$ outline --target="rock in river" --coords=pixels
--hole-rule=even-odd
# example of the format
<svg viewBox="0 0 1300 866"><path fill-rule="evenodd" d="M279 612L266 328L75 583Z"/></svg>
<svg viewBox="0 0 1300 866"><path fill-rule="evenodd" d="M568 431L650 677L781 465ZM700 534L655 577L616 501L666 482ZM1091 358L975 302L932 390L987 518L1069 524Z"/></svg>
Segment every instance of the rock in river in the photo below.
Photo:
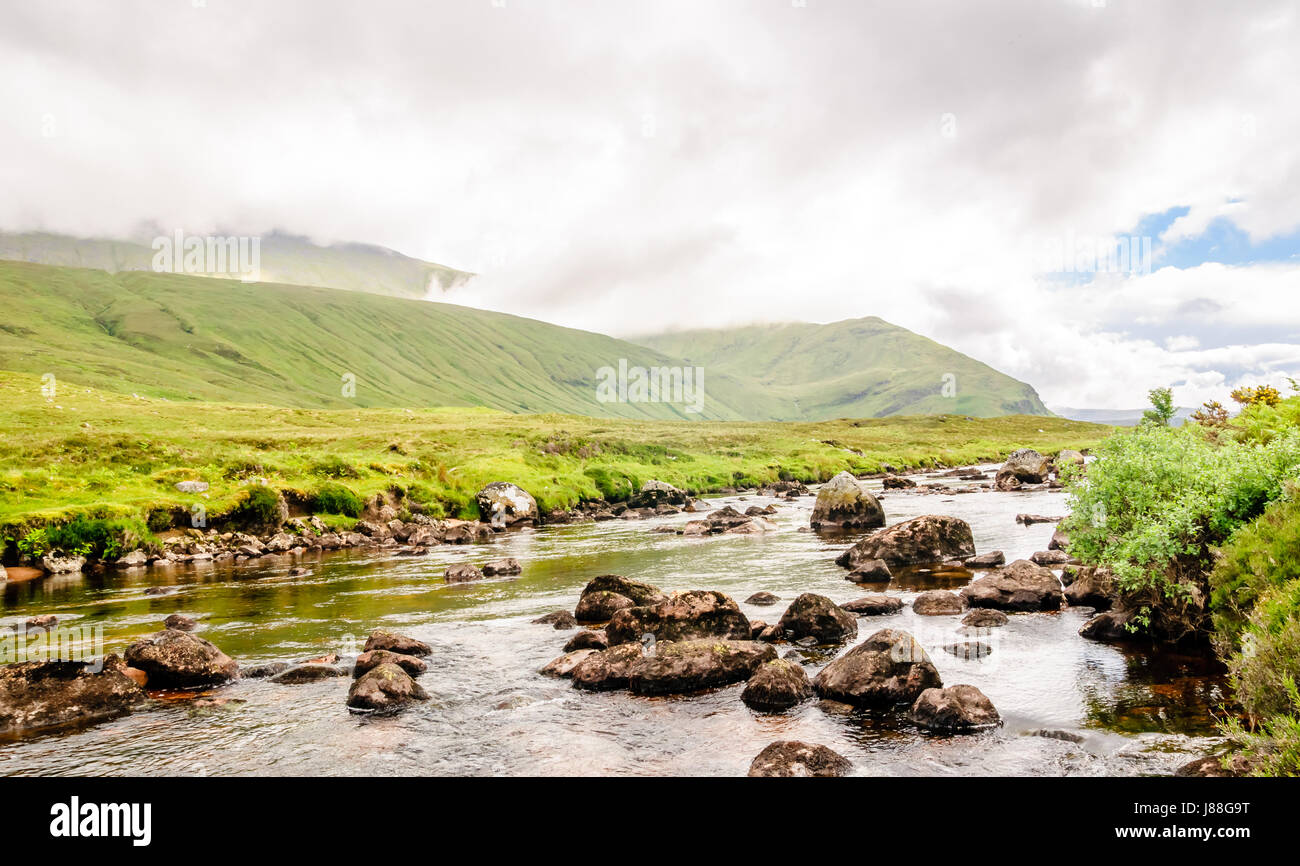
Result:
<svg viewBox="0 0 1300 866"><path fill-rule="evenodd" d="M762 591L755 593L746 599L746 603L762 606L772 605L780 601L780 597L770 592Z"/></svg>
<svg viewBox="0 0 1300 866"><path fill-rule="evenodd" d="M109 718L126 712L147 698L143 689L124 672L125 666L120 657L111 654L101 663L61 661L25 662L0 666L0 734L23 732Z"/></svg>
<svg viewBox="0 0 1300 866"><path fill-rule="evenodd" d="M542 675L556 677L569 677L580 663L598 651L591 649L582 649L568 652L548 663L539 671Z"/></svg>
<svg viewBox="0 0 1300 866"><path fill-rule="evenodd" d="M597 576L584 587L574 615L578 622L589 623L607 622L620 610L638 605L656 604L668 598L661 590L647 583L612 574Z"/></svg>
<svg viewBox="0 0 1300 866"><path fill-rule="evenodd" d="M638 492L631 497L628 504L630 508L653 508L664 505L684 506L690 501L688 494L681 490L665 482L654 480L648 480L642 486Z"/></svg>
<svg viewBox="0 0 1300 866"><path fill-rule="evenodd" d="M827 665L813 681L814 689L823 697L859 706L885 707L914 702L926 688L942 688L941 678L926 652L911 634L893 629L884 629L870 635L867 639Z"/></svg>
<svg viewBox="0 0 1300 866"><path fill-rule="evenodd" d="M218 684L234 678L238 673L237 663L207 640L187 632L171 629L164 629L130 644L125 653L127 664L146 672L150 685L156 688L181 688Z"/></svg>
<svg viewBox="0 0 1300 866"><path fill-rule="evenodd" d="M197 623L193 618L180 614L171 614L164 619L163 624L165 628L186 631L192 631L197 627Z"/></svg>
<svg viewBox="0 0 1300 866"><path fill-rule="evenodd" d="M1024 484L1040 484L1048 481L1051 469L1050 459L1033 449L1019 449L1011 454L995 476L995 488L1002 490L1015 489Z"/></svg>
<svg viewBox="0 0 1300 866"><path fill-rule="evenodd" d="M960 596L953 592L942 590L931 590L920 593L912 603L913 611L919 615L929 616L950 615L960 615L965 609L965 604Z"/></svg>
<svg viewBox="0 0 1300 866"><path fill-rule="evenodd" d="M853 571L873 560L882 560L891 567L896 566L940 562L971 557L976 553L971 527L965 521L955 517L935 515L922 515L878 531L863 539L842 553L835 562Z"/></svg>
<svg viewBox="0 0 1300 866"><path fill-rule="evenodd" d="M611 646L640 640L647 632L660 641L678 641L699 638L713 638L735 640L747 640L752 634L750 623L735 601L722 592L699 590L675 593L657 604L632 607L617 611L606 628L606 635Z"/></svg>
<svg viewBox="0 0 1300 866"><path fill-rule="evenodd" d="M484 575L477 567L469 563L454 563L446 568L445 573L445 580L448 582L466 582L483 579Z"/></svg>
<svg viewBox="0 0 1300 866"><path fill-rule="evenodd" d="M1113 576L1108 569L1092 567L1080 567L1075 570L1074 579L1063 593L1068 605L1092 607L1098 611L1109 610L1114 604L1116 592Z"/></svg>
<svg viewBox="0 0 1300 866"><path fill-rule="evenodd" d="M346 704L349 708L383 713L396 710L414 701L428 700L430 695L401 668L393 664L380 664L354 681L349 691Z"/></svg>
<svg viewBox="0 0 1300 866"><path fill-rule="evenodd" d="M743 702L753 709L765 712L776 712L791 708L812 696L813 692L810 681L801 665L785 659L775 659L762 664L750 678L741 696Z"/></svg>
<svg viewBox="0 0 1300 866"><path fill-rule="evenodd" d="M382 664L394 664L406 671L410 676L417 676L424 673L427 669L427 664L414 656L381 649L373 649L358 655L353 670L354 676L359 676Z"/></svg>
<svg viewBox="0 0 1300 866"><path fill-rule="evenodd" d="M816 528L871 528L885 526L885 515L883 509L874 495L849 472L843 470L822 486L817 495L811 518L811 527Z"/></svg>
<svg viewBox="0 0 1300 866"><path fill-rule="evenodd" d="M630 668L642 659L642 648L639 642L619 645L603 651L596 651L582 659L570 670L575 688L596 691L604 691L627 688Z"/></svg>
<svg viewBox="0 0 1300 866"><path fill-rule="evenodd" d="M531 620L531 624L543 624L552 625L555 630L565 630L578 627L577 621L573 614L566 610L559 610L542 616L535 619Z"/></svg>
<svg viewBox="0 0 1300 866"><path fill-rule="evenodd" d="M511 557L491 561L485 564L482 569L483 576L508 576L519 575L522 571L522 567L518 560Z"/></svg>
<svg viewBox="0 0 1300 866"><path fill-rule="evenodd" d="M571 638L563 647L563 651L567 653L582 649L604 650L608 648L607 637L603 631L593 630L582 630Z"/></svg>
<svg viewBox="0 0 1300 866"><path fill-rule="evenodd" d="M647 695L678 694L722 686L746 680L764 663L776 659L776 650L769 645L746 640L740 641L706 639L702 640L657 642L653 652L633 661L628 670L628 687L634 694Z"/></svg>
<svg viewBox="0 0 1300 866"><path fill-rule="evenodd" d="M348 671L336 665L324 664L300 664L289 668L271 677L271 681L278 684L299 684L333 678L346 676Z"/></svg>
<svg viewBox="0 0 1300 866"><path fill-rule="evenodd" d="M970 685L960 684L945 688L931 688L924 691L916 700L909 713L910 720L917 724L930 730L952 732L973 730L995 726L1001 723L1000 716L990 700L977 688Z"/></svg>
<svg viewBox="0 0 1300 866"><path fill-rule="evenodd" d="M880 559L872 559L860 563L853 568L846 577L847 580L858 583L866 583L887 582L892 580L893 575L885 561Z"/></svg>
<svg viewBox="0 0 1300 866"><path fill-rule="evenodd" d="M1042 611L1059 610L1064 600L1060 582L1050 570L1025 560L1017 560L1000 570L980 578L961 590L961 595L971 607L986 607L1009 611Z"/></svg>
<svg viewBox="0 0 1300 866"><path fill-rule="evenodd" d="M880 593L873 593L840 606L842 610L848 611L860 616L872 616L893 614L898 612L904 607L903 599Z"/></svg>
<svg viewBox="0 0 1300 866"><path fill-rule="evenodd" d="M974 628L984 628L999 627L1005 625L1009 620L1006 614L1000 611L987 608L976 608L968 613L961 621L962 625Z"/></svg>
<svg viewBox="0 0 1300 866"><path fill-rule="evenodd" d="M627 608L633 607L635 603L629 598L616 592L596 590L583 593L575 609L574 615L577 622L582 623L595 623L606 622L612 619L616 613Z"/></svg>
<svg viewBox="0 0 1300 866"><path fill-rule="evenodd" d="M363 648L363 652L369 652L373 650L386 650L400 654L414 656L428 656L432 651L430 645L405 635L381 629L374 629Z"/></svg>
<svg viewBox="0 0 1300 866"><path fill-rule="evenodd" d="M476 494L475 498L482 521L498 526L510 526L518 523L535 522L538 518L538 509L535 499L528 493L516 485L508 482L491 482Z"/></svg>
<svg viewBox="0 0 1300 866"><path fill-rule="evenodd" d="M804 593L797 597L786 610L778 624L787 639L793 641L808 637L815 638L818 643L824 644L841 643L857 636L856 618L824 596L811 593Z"/></svg>
<svg viewBox="0 0 1300 866"><path fill-rule="evenodd" d="M749 777L839 777L848 774L852 768L851 763L845 758L827 747L798 741L777 741L764 748L753 760L748 772Z"/></svg>

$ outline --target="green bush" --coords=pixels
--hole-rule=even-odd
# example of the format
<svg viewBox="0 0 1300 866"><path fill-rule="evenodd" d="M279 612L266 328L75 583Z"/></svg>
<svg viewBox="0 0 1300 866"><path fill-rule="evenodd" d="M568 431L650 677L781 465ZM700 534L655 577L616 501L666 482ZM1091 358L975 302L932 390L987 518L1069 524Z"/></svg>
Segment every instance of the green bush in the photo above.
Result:
<svg viewBox="0 0 1300 866"><path fill-rule="evenodd" d="M235 523L249 527L267 527L280 523L280 496L276 490L266 485L256 484L248 487L244 495L227 516Z"/></svg>
<svg viewBox="0 0 1300 866"><path fill-rule="evenodd" d="M65 524L46 527L45 534L49 549L69 554L81 555L92 559L113 560L132 550L139 548L157 548L158 541L143 522L137 519L110 519L78 517Z"/></svg>
<svg viewBox="0 0 1300 866"><path fill-rule="evenodd" d="M315 513L344 515L355 518L360 516L364 506L362 499L351 489L343 485L335 483L328 483L318 488L311 497L310 508Z"/></svg>
<svg viewBox="0 0 1300 866"><path fill-rule="evenodd" d="M1249 731L1235 718L1223 725L1223 731L1233 742L1235 751L1243 754L1253 762L1252 775L1273 777L1284 776L1292 777L1300 776L1300 691L1293 677L1284 682L1284 692L1289 703L1288 712L1261 719L1255 730Z"/></svg>
<svg viewBox="0 0 1300 866"><path fill-rule="evenodd" d="M1239 637L1260 598L1300 575L1300 489L1291 487L1286 498L1274 503L1254 522L1241 528L1224 547L1210 576L1211 598L1215 630L1221 653L1226 657L1240 648Z"/></svg>
<svg viewBox="0 0 1300 866"><path fill-rule="evenodd" d="M591 479L600 493L603 499L609 502L616 502L626 500L641 487L641 481L629 475L603 467L587 467L584 471L584 475Z"/></svg>
<svg viewBox="0 0 1300 866"><path fill-rule="evenodd" d="M355 479L360 477L360 472L351 464L334 455L317 462L311 468L311 473L319 476L340 479L346 478Z"/></svg>
<svg viewBox="0 0 1300 866"><path fill-rule="evenodd" d="M1095 449L1098 459L1089 466L1086 475L1067 479L1071 512L1063 526L1070 536L1070 553L1090 564L1107 566L1115 573L1122 596L1135 613L1134 623L1167 640L1208 633L1208 573L1212 564L1211 547L1225 542L1240 525L1260 515L1271 500L1281 497L1285 483L1300 476L1300 430L1284 429L1263 444L1231 440L1216 445L1197 424L1173 429L1145 424L1128 433L1112 436Z"/></svg>

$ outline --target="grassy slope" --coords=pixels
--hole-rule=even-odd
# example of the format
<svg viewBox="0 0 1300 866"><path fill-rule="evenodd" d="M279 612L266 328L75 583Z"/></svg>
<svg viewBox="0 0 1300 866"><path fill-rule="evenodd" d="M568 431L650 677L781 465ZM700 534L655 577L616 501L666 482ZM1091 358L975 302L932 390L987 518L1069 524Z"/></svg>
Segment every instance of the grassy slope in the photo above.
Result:
<svg viewBox="0 0 1300 866"><path fill-rule="evenodd" d="M985 417L1007 414L1049 414L1032 387L938 343L872 316L825 325L789 324L672 333L635 339L646 346L753 382L775 396L797 402L800 418L879 417L897 414L952 413ZM945 397L941 392L945 374L956 376L956 397Z"/></svg>
<svg viewBox="0 0 1300 866"><path fill-rule="evenodd" d="M0 368L37 374L53 373L62 382L177 400L208 400L320 408L370 406L485 406L515 412L548 411L649 418L691 418L683 406L664 403L599 403L596 398L596 370L624 358L641 365L677 363L654 351L600 335L513 316L443 304L308 287L244 283L177 275L62 268L0 261ZM722 375L705 375L704 418L770 417L779 402ZM356 398L343 397L341 375L348 371L356 376Z"/></svg>
<svg viewBox="0 0 1300 866"><path fill-rule="evenodd" d="M513 480L531 491L546 508L564 506L658 478L698 491L788 477L813 481L847 468L860 473L879 471L885 461L901 466L968 463L997 458L1024 445L1045 451L1092 446L1111 429L1062 419L1022 416L972 420L959 416L911 417L816 423L690 422L607 420L558 414L515 415L481 409L402 410L398 409L317 410L177 402L140 398L82 388L63 388L53 402L41 398L39 377L0 372L0 422L7 433L0 443L0 524L43 521L77 513L108 516L144 515L152 508L186 506L200 499L175 492L174 482L195 477L213 484L205 505L215 517L236 501L249 477L264 476L276 487L307 491L337 476L364 496L399 485L420 501L442 504L448 513L472 514L471 494L489 480Z"/></svg>
<svg viewBox="0 0 1300 866"><path fill-rule="evenodd" d="M399 254L383 247L359 244L317 245L305 238L279 233L260 236L262 280L307 286L330 287L400 297L423 298L431 288L446 291L467 281L473 274ZM113 272L129 270L151 271L154 251L149 243L80 238L50 233L0 233L0 259L64 266L91 268Z"/></svg>

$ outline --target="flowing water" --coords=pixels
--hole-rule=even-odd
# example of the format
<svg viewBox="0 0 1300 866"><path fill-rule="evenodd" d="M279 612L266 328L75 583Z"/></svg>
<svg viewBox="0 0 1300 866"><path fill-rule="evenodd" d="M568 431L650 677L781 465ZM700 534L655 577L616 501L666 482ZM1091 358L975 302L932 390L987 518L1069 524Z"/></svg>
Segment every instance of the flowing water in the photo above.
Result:
<svg viewBox="0 0 1300 866"><path fill-rule="evenodd" d="M857 536L823 537L807 530L813 499L775 500L751 495L710 499L709 506L778 505L777 531L764 536L681 537L652 531L699 515L560 526L506 533L489 544L436 547L428 557L398 558L372 552L340 552L317 557L268 557L248 564L210 564L18 582L4 586L0 625L14 625L37 613L57 613L61 625L103 625L106 649L115 652L177 611L200 619L200 634L241 662L291 661L354 648L376 626L404 631L434 646L422 684L433 698L396 716L366 719L345 709L348 677L294 686L249 679L212 691L218 701L157 700L129 715L78 730L0 741L0 774L258 775L497 774L738 775L770 741L789 738L824 744L848 757L864 775L1125 775L1166 773L1217 743L1212 713L1227 693L1207 658L1125 650L1084 640L1076 633L1092 611L1073 607L1056 614L1018 614L986 636L993 653L983 659L961 660L940 648L960 633L959 616L917 617L907 608L894 616L859 618L859 639L883 627L911 630L928 650L946 685L970 682L990 697L1006 723L996 730L945 738L920 732L895 713L846 712L844 706L811 701L778 716L754 713L740 701L741 684L691 697L643 698L625 692L587 693L536 673L573 634L529 621L559 608L572 610L585 583L597 574L618 573L671 589L720 589L741 601L760 589L782 596L774 607L741 606L750 618L774 622L797 593L816 592L842 603L883 588L908 600L925 588L959 588L966 578L908 574L883 587L852 585L832 559ZM1064 497L1055 492L940 494L889 491L881 497L890 523L928 512L956 515L972 524L978 552L1002 548L1010 561L1046 548L1054 525L1020 526L1016 513L1064 514ZM485 560L514 555L525 567L520 577L450 585L441 578L448 563ZM813 656L806 667L811 677L829 658ZM175 586L171 595L147 595L147 587ZM305 578L287 575L296 563L312 569Z"/></svg>

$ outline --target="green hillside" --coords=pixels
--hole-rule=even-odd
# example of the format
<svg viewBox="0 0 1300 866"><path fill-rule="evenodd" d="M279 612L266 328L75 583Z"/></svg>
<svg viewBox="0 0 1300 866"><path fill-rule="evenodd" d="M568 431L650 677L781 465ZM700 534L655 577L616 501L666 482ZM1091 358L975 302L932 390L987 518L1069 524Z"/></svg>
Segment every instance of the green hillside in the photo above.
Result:
<svg viewBox="0 0 1300 866"><path fill-rule="evenodd" d="M301 408L480 406L515 412L555 412L632 418L731 419L771 417L780 404L712 370L705 378L703 412L692 415L682 404L598 402L596 395L597 369L627 359L630 365L674 365L679 363L646 348L604 336L513 316L451 305L326 289L142 272L109 272L0 261L0 368L39 375L52 372L65 389L69 383L168 399L268 404ZM343 374L355 375L355 397L343 396Z"/></svg>
<svg viewBox="0 0 1300 866"><path fill-rule="evenodd" d="M444 293L466 282L473 274L413 258L379 246L354 243L321 246L299 236L275 232L260 236L261 281L298 285L336 288L400 297L423 298L431 292ZM42 232L0 233L0 259L103 270L114 273L122 271L151 271L155 252L150 238L133 241L84 238Z"/></svg>
<svg viewBox="0 0 1300 866"><path fill-rule="evenodd" d="M1050 414L1032 387L934 341L872 316L822 325L800 323L679 332L636 338L634 342L753 384L773 398L798 408L790 419L816 420L843 417L881 417L903 414L957 414L986 417L1010 414ZM942 392L949 373L956 391L948 397Z"/></svg>

